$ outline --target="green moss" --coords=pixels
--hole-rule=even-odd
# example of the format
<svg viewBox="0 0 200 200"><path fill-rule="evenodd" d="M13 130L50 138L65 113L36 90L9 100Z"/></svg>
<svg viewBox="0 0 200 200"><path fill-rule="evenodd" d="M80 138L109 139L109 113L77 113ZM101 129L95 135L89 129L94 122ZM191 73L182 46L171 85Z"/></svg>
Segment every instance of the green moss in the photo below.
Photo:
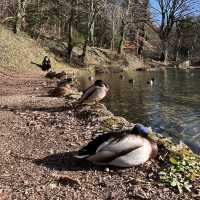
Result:
<svg viewBox="0 0 200 200"><path fill-rule="evenodd" d="M113 128L122 128L124 125L123 121L122 123L122 118L114 116L110 116L112 117L106 118L106 119L102 121L101 126L101 130L106 132L107 131L113 130Z"/></svg>
<svg viewBox="0 0 200 200"><path fill-rule="evenodd" d="M192 183L198 178L200 178L200 161L199 157L192 152L186 145L177 145L173 143L168 139L158 139L158 143L159 145L163 145L167 153L167 155L163 160L166 164L166 166L161 170L159 174L160 180L170 186L178 189L181 194L185 191L190 191L191 186L192 188Z"/></svg>

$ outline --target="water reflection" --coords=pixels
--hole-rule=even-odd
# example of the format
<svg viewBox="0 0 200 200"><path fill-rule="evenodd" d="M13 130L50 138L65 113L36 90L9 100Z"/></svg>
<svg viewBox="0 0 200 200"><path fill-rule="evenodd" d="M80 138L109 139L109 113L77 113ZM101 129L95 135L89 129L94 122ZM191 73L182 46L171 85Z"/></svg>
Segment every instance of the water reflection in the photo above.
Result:
<svg viewBox="0 0 200 200"><path fill-rule="evenodd" d="M115 114L122 116L135 123L142 123L153 128L157 132L164 134L164 135L173 137L175 141L183 140L192 147L195 151L200 153L200 92L199 85L200 87L200 71L167 70L169 71L149 72L131 72L123 74L123 78L118 74L106 74L100 75L94 78L102 79L110 85L110 92L104 101L109 109ZM81 88L84 89L92 83L86 75L80 76L81 84ZM152 86L147 84L147 81L151 79L153 76L156 80ZM131 78L133 81L129 82Z"/></svg>

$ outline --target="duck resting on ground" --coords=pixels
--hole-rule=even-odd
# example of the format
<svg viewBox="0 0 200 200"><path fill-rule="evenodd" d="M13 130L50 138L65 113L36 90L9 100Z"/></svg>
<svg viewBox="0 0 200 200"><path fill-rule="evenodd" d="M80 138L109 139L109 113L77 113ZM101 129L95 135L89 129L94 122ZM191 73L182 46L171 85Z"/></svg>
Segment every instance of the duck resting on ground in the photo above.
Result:
<svg viewBox="0 0 200 200"><path fill-rule="evenodd" d="M95 83L88 88L84 91L82 96L81 97L78 102L80 104L86 101L93 102L97 102L103 99L106 95L109 89L109 88L106 83L105 83L101 80L96 80Z"/></svg>
<svg viewBox="0 0 200 200"><path fill-rule="evenodd" d="M86 146L80 150L79 149L78 155L74 156L77 158L84 158L96 164L103 165L110 165L120 167L130 167L142 164L152 158L156 157L158 150L156 142L149 138L148 135L149 129L140 124L136 124L131 130L127 130L119 132L112 132L98 136L93 140Z"/></svg>
<svg viewBox="0 0 200 200"><path fill-rule="evenodd" d="M65 79L67 74L66 73L65 71L61 71L63 72L56 73L55 77L58 79Z"/></svg>

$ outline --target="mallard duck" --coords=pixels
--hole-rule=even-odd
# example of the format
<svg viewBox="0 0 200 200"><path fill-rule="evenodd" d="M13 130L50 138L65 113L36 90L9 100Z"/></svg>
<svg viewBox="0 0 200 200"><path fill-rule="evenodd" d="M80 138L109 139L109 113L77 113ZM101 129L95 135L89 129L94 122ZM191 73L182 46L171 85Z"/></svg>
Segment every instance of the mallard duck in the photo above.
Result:
<svg viewBox="0 0 200 200"><path fill-rule="evenodd" d="M65 86L69 84L72 84L73 80L71 77L66 77L68 78L63 79L57 83L58 87Z"/></svg>
<svg viewBox="0 0 200 200"><path fill-rule="evenodd" d="M43 60L42 64L39 64L31 61L31 64L33 64L42 69L42 71L47 71L48 72L52 70L51 66L51 62L49 58L46 56L45 56Z"/></svg>
<svg viewBox="0 0 200 200"><path fill-rule="evenodd" d="M84 91L82 96L81 97L78 102L81 103L85 102L83 101L97 102L101 100L106 96L107 92L109 89L106 83L105 83L101 80L96 80L95 83L88 88Z"/></svg>
<svg viewBox="0 0 200 200"><path fill-rule="evenodd" d="M67 75L65 71L63 71L59 73L56 73L55 77L58 79L62 79L66 78L66 74Z"/></svg>
<svg viewBox="0 0 200 200"><path fill-rule="evenodd" d="M53 71L49 71L46 75L45 77L51 79L55 78L56 74L57 73Z"/></svg>
<svg viewBox="0 0 200 200"><path fill-rule="evenodd" d="M74 93L74 91L71 87L70 85L67 85L63 86L57 87L52 90L51 90L48 92L49 96L54 97L61 97Z"/></svg>
<svg viewBox="0 0 200 200"><path fill-rule="evenodd" d="M150 84L152 86L154 83L155 79L153 78L150 79L152 80L147 81L147 84Z"/></svg>
<svg viewBox="0 0 200 200"><path fill-rule="evenodd" d="M41 67L43 71L49 71L51 68L51 62L49 58L47 57L49 56L45 56L43 62L42 63L42 67Z"/></svg>
<svg viewBox="0 0 200 200"><path fill-rule="evenodd" d="M95 164L104 165L110 165L120 167L130 167L142 164L152 158L156 157L158 150L156 142L149 138L148 135L149 129L140 124L136 124L132 129L133 130L129 130L118 132L112 132L98 136L93 140L86 146L80 150L79 149L78 155L74 156L77 158L85 158Z"/></svg>

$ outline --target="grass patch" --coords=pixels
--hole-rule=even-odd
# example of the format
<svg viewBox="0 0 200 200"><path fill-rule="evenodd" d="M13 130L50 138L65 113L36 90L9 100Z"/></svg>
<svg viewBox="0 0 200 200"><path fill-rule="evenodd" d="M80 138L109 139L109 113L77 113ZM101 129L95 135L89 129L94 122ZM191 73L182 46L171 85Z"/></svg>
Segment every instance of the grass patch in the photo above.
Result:
<svg viewBox="0 0 200 200"><path fill-rule="evenodd" d="M31 61L36 63L41 64L42 61L45 55L49 56L51 60L53 69L57 70L61 69L65 69L69 68L69 66L63 63L56 61L56 59L54 55L48 52L48 49L45 49L40 46L36 41L32 39L24 33L20 33L19 35L14 34L13 32L8 30L1 25L0 26L0 49L1 47L0 56L0 66L2 71L11 71L20 72L41 71L40 69L35 66L31 64Z"/></svg>

